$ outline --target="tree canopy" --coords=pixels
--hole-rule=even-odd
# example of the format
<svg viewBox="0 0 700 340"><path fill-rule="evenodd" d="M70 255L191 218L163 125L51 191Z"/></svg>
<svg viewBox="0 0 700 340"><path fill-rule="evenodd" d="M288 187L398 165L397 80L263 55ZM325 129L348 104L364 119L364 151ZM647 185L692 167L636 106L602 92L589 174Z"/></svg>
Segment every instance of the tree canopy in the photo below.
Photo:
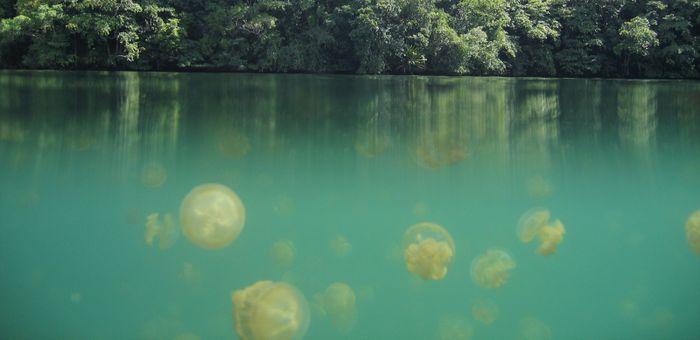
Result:
<svg viewBox="0 0 700 340"><path fill-rule="evenodd" d="M264 72L327 72L373 74L525 75L540 76L696 78L700 76L700 0L295 0L0 0L0 68L176 70L210 70Z"/></svg>

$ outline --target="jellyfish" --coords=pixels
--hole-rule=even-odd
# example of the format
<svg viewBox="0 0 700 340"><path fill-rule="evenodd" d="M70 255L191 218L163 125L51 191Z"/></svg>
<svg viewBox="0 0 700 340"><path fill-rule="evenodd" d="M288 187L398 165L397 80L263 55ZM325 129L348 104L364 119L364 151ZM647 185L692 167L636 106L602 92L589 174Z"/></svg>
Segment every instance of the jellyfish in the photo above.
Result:
<svg viewBox="0 0 700 340"><path fill-rule="evenodd" d="M267 281L260 281L250 286L232 293L233 311L236 332L244 340L252 340L299 339L303 337L309 326L309 314L307 301L297 289L286 283Z"/></svg>
<svg viewBox="0 0 700 340"><path fill-rule="evenodd" d="M352 250L352 246L345 236L339 235L330 240L329 245L333 253L338 257L344 257Z"/></svg>
<svg viewBox="0 0 700 340"><path fill-rule="evenodd" d="M490 300L486 299L477 299L472 305L471 309L473 318L478 321L486 325L492 324L498 317L499 313L499 309L498 305L494 302Z"/></svg>
<svg viewBox="0 0 700 340"><path fill-rule="evenodd" d="M700 210L697 210L690 215L685 225L686 235L689 245L692 251L699 255L700 255Z"/></svg>
<svg viewBox="0 0 700 340"><path fill-rule="evenodd" d="M547 340L552 339L552 333L549 327L542 321L532 317L526 317L528 318L521 319L519 325L519 334L518 338L524 340Z"/></svg>
<svg viewBox="0 0 700 340"><path fill-rule="evenodd" d="M540 199L548 197L552 194L553 188L551 183L543 177L538 175L531 178L527 180L526 184L526 188L528 193L531 197L536 199Z"/></svg>
<svg viewBox="0 0 700 340"><path fill-rule="evenodd" d="M193 244L206 249L216 249L225 247L236 239L244 228L245 216L245 209L239 197L229 188L220 184L204 184L194 188L183 200L180 210L180 215L183 233Z"/></svg>
<svg viewBox="0 0 700 340"><path fill-rule="evenodd" d="M157 188L162 186L166 182L167 178L167 171L161 164L156 162L152 162L145 165L142 170L141 177L141 181L143 185L149 188Z"/></svg>
<svg viewBox="0 0 700 340"><path fill-rule="evenodd" d="M69 297L70 301L73 303L80 303L82 300L82 294L79 292L72 292Z"/></svg>
<svg viewBox="0 0 700 340"><path fill-rule="evenodd" d="M251 145L247 136L237 131L233 130L226 133L226 134L219 138L218 147L219 150L222 155L233 158L240 158L244 156L250 151Z"/></svg>
<svg viewBox="0 0 700 340"><path fill-rule="evenodd" d="M428 206L424 203L423 202L419 202L414 205L414 206L412 210L413 214L418 217L423 217L427 215L429 211L429 210Z"/></svg>
<svg viewBox="0 0 700 340"><path fill-rule="evenodd" d="M295 204L293 200L289 197L285 195L282 195L277 197L273 203L273 207L272 208L274 213L283 216L288 216L295 212Z"/></svg>
<svg viewBox="0 0 700 340"><path fill-rule="evenodd" d="M164 250L173 246L179 236L178 228L172 215L168 213L164 214L162 222L159 213L152 213L146 217L146 229L144 237L146 244L152 247L155 241L155 238L158 238L158 246L160 250Z"/></svg>
<svg viewBox="0 0 700 340"><path fill-rule="evenodd" d="M274 243L269 251L269 256L273 263L279 267L283 268L287 268L291 266L294 260L295 255L295 251L294 244L289 240L281 240Z"/></svg>
<svg viewBox="0 0 700 340"><path fill-rule="evenodd" d="M178 274L178 278L183 282L188 285L195 285L201 282L201 273L192 263L188 262L183 262L181 270Z"/></svg>
<svg viewBox="0 0 700 340"><path fill-rule="evenodd" d="M389 148L390 144L390 139L385 135L373 133L363 133L357 140L355 144L355 149L357 153L367 158L373 158L382 154Z"/></svg>
<svg viewBox="0 0 700 340"><path fill-rule="evenodd" d="M494 248L492 248L473 260L471 267L471 276L474 282L482 288L493 289L503 286L507 281L510 275L510 271L516 267L516 263L506 251Z"/></svg>
<svg viewBox="0 0 700 340"><path fill-rule="evenodd" d="M540 242L540 246L535 251L541 255L546 256L556 252L558 246L563 240L565 232L564 226L559 219L550 223L550 211L540 208L534 208L524 213L518 221L518 237L524 243L528 243L537 238Z"/></svg>
<svg viewBox="0 0 700 340"><path fill-rule="evenodd" d="M436 224L427 222L423 222L412 226L405 232L403 240L404 258L406 262L407 269L412 273L426 280L440 280L444 278L455 254L455 247L453 239L446 229Z"/></svg>
<svg viewBox="0 0 700 340"><path fill-rule="evenodd" d="M322 315L328 317L335 328L342 332L348 332L353 328L357 320L356 299L355 291L348 285L341 282L337 282L332 284L322 293L316 294L314 297L315 304L319 307Z"/></svg>
<svg viewBox="0 0 700 340"><path fill-rule="evenodd" d="M439 340L468 340L472 338L474 333L473 325L463 316L451 315L446 315L441 317L438 323L438 329L436 338Z"/></svg>

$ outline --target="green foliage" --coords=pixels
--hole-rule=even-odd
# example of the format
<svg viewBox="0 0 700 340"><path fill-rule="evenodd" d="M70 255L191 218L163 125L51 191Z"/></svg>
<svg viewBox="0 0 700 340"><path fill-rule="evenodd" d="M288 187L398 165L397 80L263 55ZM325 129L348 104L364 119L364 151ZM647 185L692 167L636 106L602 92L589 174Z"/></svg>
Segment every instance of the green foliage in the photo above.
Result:
<svg viewBox="0 0 700 340"><path fill-rule="evenodd" d="M699 77L698 60L700 56L700 0L604 0L288 0L0 0L0 67L130 69L154 70L173 69L206 69L267 72L340 72L370 74L394 73L403 74L679 77Z"/></svg>

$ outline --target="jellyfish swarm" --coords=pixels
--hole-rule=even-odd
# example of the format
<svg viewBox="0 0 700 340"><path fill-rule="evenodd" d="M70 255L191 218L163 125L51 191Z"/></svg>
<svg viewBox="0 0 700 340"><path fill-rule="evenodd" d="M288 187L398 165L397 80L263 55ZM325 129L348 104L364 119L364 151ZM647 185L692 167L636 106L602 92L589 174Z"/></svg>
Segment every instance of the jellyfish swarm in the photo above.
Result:
<svg viewBox="0 0 700 340"><path fill-rule="evenodd" d="M157 188L161 186L166 182L167 178L167 172L165 168L159 163L153 162L145 165L142 170L141 177L141 181L143 185L149 188Z"/></svg>
<svg viewBox="0 0 700 340"><path fill-rule="evenodd" d="M471 265L471 277L476 284L483 288L494 289L503 286L507 281L511 270L516 267L516 263L507 252L495 248L491 248L481 255L474 259Z"/></svg>
<svg viewBox="0 0 700 340"><path fill-rule="evenodd" d="M454 315L441 316L438 325L437 339L442 340L468 340L472 338L474 332L473 327L469 321L465 317Z"/></svg>
<svg viewBox="0 0 700 340"><path fill-rule="evenodd" d="M498 305L494 302L490 300L484 299L477 299L472 305L471 309L473 318L478 321L486 325L490 325L497 319L499 314L499 310Z"/></svg>
<svg viewBox="0 0 700 340"><path fill-rule="evenodd" d="M158 246L160 250L168 249L174 245L179 235L177 226L172 215L167 213L163 216L163 220L161 221L159 213L152 213L146 217L146 228L144 237L145 243L149 246L153 246L156 238L158 238Z"/></svg>
<svg viewBox="0 0 700 340"><path fill-rule="evenodd" d="M699 255L700 255L700 210L697 210L690 215L685 225L686 235L689 245L692 251Z"/></svg>
<svg viewBox="0 0 700 340"><path fill-rule="evenodd" d="M353 328L357 320L356 299L354 290L347 284L340 282L330 284L323 293L315 294L314 299L316 304L319 308L322 315L329 317L333 326L342 332L348 332Z"/></svg>
<svg viewBox="0 0 700 340"><path fill-rule="evenodd" d="M282 268L286 268L290 267L293 263L295 255L295 249L292 241L288 240L281 240L274 243L270 249L269 256L272 262L277 266Z"/></svg>
<svg viewBox="0 0 700 340"><path fill-rule="evenodd" d="M301 339L309 327L309 314L307 301L297 289L286 283L267 281L260 281L250 286L232 293L233 311L236 332L244 340L264 340Z"/></svg>
<svg viewBox="0 0 700 340"><path fill-rule="evenodd" d="M193 244L206 249L216 249L225 247L236 239L244 228L245 216L245 209L239 197L229 188L220 184L204 184L194 188L183 200L180 209L180 216L183 233Z"/></svg>
<svg viewBox="0 0 700 340"><path fill-rule="evenodd" d="M550 211L540 208L534 208L524 213L520 218L518 222L518 237L524 243L528 243L537 237L541 245L537 248L536 252L543 256L546 256L555 253L559 244L564 240L565 229L560 220L550 221Z"/></svg>
<svg viewBox="0 0 700 340"><path fill-rule="evenodd" d="M453 239L446 229L436 224L427 222L423 222L412 226L404 233L403 242L404 256L407 268L410 272L426 280L441 280L446 276L448 269L455 254L455 247Z"/></svg>

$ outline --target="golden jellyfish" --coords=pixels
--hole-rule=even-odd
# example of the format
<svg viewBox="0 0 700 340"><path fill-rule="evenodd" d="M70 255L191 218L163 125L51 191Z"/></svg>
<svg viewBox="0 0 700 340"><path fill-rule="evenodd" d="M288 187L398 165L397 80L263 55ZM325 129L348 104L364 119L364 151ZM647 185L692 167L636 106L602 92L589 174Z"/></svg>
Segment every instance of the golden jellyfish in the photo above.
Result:
<svg viewBox="0 0 700 340"><path fill-rule="evenodd" d="M519 324L519 333L518 339L527 340L547 340L552 339L552 333L549 327L542 321L532 317L528 317L521 320Z"/></svg>
<svg viewBox="0 0 700 340"><path fill-rule="evenodd" d="M503 286L507 281L511 271L516 267L516 263L507 252L496 248L492 248L473 260L471 267L471 277L476 284L483 288L494 289Z"/></svg>
<svg viewBox="0 0 700 340"><path fill-rule="evenodd" d="M536 238L540 241L540 246L535 251L541 255L546 256L556 252L558 246L563 240L566 231L560 220L550 221L550 211L540 208L534 208L524 213L520 218L518 222L518 237L524 243L528 243L532 241Z"/></svg>
<svg viewBox="0 0 700 340"><path fill-rule="evenodd" d="M158 239L158 245L159 249L164 250L173 246L179 236L178 229L174 219L171 214L165 213L161 222L160 213L152 213L146 217L146 229L144 237L145 243L149 246L153 246L157 237Z"/></svg>
<svg viewBox="0 0 700 340"><path fill-rule="evenodd" d="M437 224L427 222L423 222L414 225L409 228L404 235L403 241L404 257L408 271L426 280L438 280L442 279L446 276L448 269L455 254L455 244L450 234L441 226Z"/></svg>
<svg viewBox="0 0 700 340"><path fill-rule="evenodd" d="M700 210L697 210L690 215L685 225L686 235L689 245L692 251L699 255L700 255Z"/></svg>
<svg viewBox="0 0 700 340"><path fill-rule="evenodd" d="M533 198L538 199L542 199L551 196L553 191L553 187L551 183L543 177L538 175L531 178L527 180L526 184L526 188L529 195Z"/></svg>
<svg viewBox="0 0 700 340"><path fill-rule="evenodd" d="M196 187L184 198L180 210L180 215L183 233L193 244L206 249L216 249L225 247L236 239L244 228L245 218L245 209L238 195L226 186L219 184L204 184Z"/></svg>
<svg viewBox="0 0 700 340"><path fill-rule="evenodd" d="M441 316L438 325L438 329L436 338L439 340L468 340L472 338L474 333L474 330L472 325L465 317L453 315Z"/></svg>
<svg viewBox="0 0 700 340"><path fill-rule="evenodd" d="M145 165L142 170L141 177L141 181L143 185L149 188L157 188L161 186L166 182L167 178L167 170L159 163L153 162Z"/></svg>
<svg viewBox="0 0 700 340"><path fill-rule="evenodd" d="M273 263L279 267L286 268L290 267L294 263L295 251L294 244L289 240L280 240L273 244L269 251L269 256Z"/></svg>
<svg viewBox="0 0 700 340"><path fill-rule="evenodd" d="M70 301L73 303L80 303L82 300L82 294L79 292L72 292L69 297Z"/></svg>
<svg viewBox="0 0 700 340"><path fill-rule="evenodd" d="M471 310L473 318L478 321L486 325L492 324L498 317L499 313L499 309L498 305L494 302L490 300L486 299L477 299L472 305Z"/></svg>
<svg viewBox="0 0 700 340"><path fill-rule="evenodd" d="M196 285L200 283L202 278L201 273L192 263L188 262L183 262L182 268L178 274L179 279L186 284L191 286Z"/></svg>
<svg viewBox="0 0 700 340"><path fill-rule="evenodd" d="M260 281L250 286L232 293L232 299L234 306L233 311L236 331L242 340L262 340L301 339L307 331L309 324L309 313L307 301L297 289L286 283L267 281Z"/></svg>
<svg viewBox="0 0 700 340"><path fill-rule="evenodd" d="M235 158L239 158L244 156L250 151L251 145L247 136L237 131L233 130L229 131L219 138L218 147L221 154L225 156Z"/></svg>
<svg viewBox="0 0 700 340"><path fill-rule="evenodd" d="M345 236L339 235L330 240L329 245L333 253L338 257L344 257L352 250L352 246Z"/></svg>
<svg viewBox="0 0 700 340"><path fill-rule="evenodd" d="M329 317L333 326L342 332L350 331L354 326L357 320L356 297L354 290L347 284L340 282L330 284L323 293L315 294L314 299L316 304L319 308L322 315Z"/></svg>

